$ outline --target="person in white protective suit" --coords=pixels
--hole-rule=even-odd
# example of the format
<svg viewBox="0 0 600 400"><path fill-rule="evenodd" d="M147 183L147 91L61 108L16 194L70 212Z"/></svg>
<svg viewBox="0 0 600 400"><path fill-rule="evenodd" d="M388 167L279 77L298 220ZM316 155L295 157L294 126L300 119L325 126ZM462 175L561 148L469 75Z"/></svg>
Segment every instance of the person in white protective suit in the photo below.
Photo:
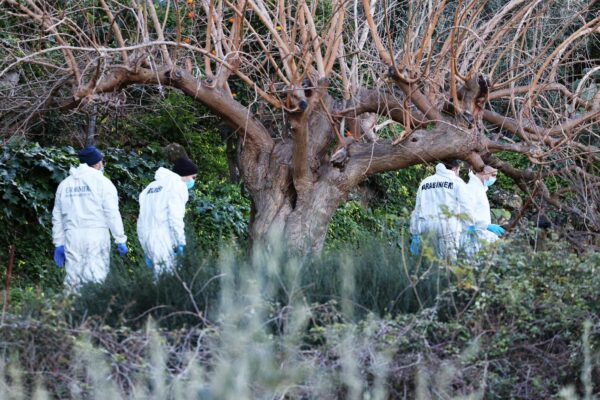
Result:
<svg viewBox="0 0 600 400"><path fill-rule="evenodd" d="M465 183L458 175L460 167L460 160L446 160L437 164L435 174L424 179L420 184L417 193L415 208L411 216L410 227L411 238L410 251L414 256L420 252L422 240L426 240L435 251L438 258L454 262L457 257L462 231L472 223L472 216L470 196Z"/></svg>
<svg viewBox="0 0 600 400"><path fill-rule="evenodd" d="M482 244L495 242L506 231L499 225L491 223L491 216L490 207L487 195L488 188L495 183L497 175L497 170L487 164L480 173L475 173L469 170L469 181L466 187L470 193L471 207L473 218L473 225L469 227L463 234L462 239L462 246L467 256L471 257L480 249Z"/></svg>
<svg viewBox="0 0 600 400"><path fill-rule="evenodd" d="M194 185L194 180L198 171L197 166L189 159L182 157L176 160L173 166L172 171L161 167L155 172L155 180L143 190L139 197L140 211L137 223L138 237L145 255L145 260L148 267L154 268L156 274L173 268L176 256L183 254L186 243L184 228L184 221L185 207L189 197L188 192Z"/></svg>
<svg viewBox="0 0 600 400"><path fill-rule="evenodd" d="M54 260L59 268L64 266L66 274L64 283L67 290L76 290L78 286L87 281L102 282L108 274L110 255L110 232L114 237L119 255L123 257L127 253L126 238L118 205L118 195L115 187L110 180L103 175L104 166L102 153L92 146L88 146L79 152L80 166L70 168L70 175L59 184L56 194L52 217L53 226L52 228L53 242L55 246Z"/></svg>

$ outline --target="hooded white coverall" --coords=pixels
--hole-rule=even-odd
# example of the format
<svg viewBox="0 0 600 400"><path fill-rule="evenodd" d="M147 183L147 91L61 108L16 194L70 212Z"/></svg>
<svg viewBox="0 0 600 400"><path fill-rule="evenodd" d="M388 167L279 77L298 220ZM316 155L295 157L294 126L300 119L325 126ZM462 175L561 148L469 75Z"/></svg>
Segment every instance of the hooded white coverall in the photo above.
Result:
<svg viewBox="0 0 600 400"><path fill-rule="evenodd" d="M85 164L70 168L70 175L58 185L52 217L53 226L52 230L54 246L65 246L65 286L72 289L87 281L102 282L109 272L110 248L110 229L116 244L125 243L127 239L125 235L122 221L118 206L118 197L116 188L109 179L104 176L102 172Z"/></svg>
<svg viewBox="0 0 600 400"><path fill-rule="evenodd" d="M420 184L417 193L415 208L411 216L410 227L410 234L419 236L430 243L439 258L446 258L451 261L456 260L462 232L465 227L471 224L472 218L470 195L463 180L452 171L448 169L440 162L436 167L435 174L424 179Z"/></svg>
<svg viewBox="0 0 600 400"><path fill-rule="evenodd" d="M467 189L470 193L471 207L473 219L473 223L476 229L476 234L474 238L468 233L463 233L463 246L468 255L472 255L480 249L482 243L492 243L498 240L498 236L487 230L488 225L491 224L491 212L488 198L486 193L488 189L474 173L469 171L469 181L467 185Z"/></svg>
<svg viewBox="0 0 600 400"><path fill-rule="evenodd" d="M184 229L184 222L185 206L189 197L187 186L182 180L180 175L161 167L155 174L155 180L143 190L139 197L140 211L137 223L138 237L145 255L151 260L157 273L172 269L175 261L175 250L177 246L186 244Z"/></svg>

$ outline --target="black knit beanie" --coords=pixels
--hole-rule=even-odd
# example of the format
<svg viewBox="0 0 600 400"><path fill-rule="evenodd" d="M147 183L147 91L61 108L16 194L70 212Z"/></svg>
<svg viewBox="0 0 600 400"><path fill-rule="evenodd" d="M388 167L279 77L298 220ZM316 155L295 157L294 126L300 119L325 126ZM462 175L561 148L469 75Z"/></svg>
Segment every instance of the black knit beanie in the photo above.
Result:
<svg viewBox="0 0 600 400"><path fill-rule="evenodd" d="M184 157L180 157L174 162L172 171L181 176L188 176L193 175L198 173L198 167L189 159Z"/></svg>
<svg viewBox="0 0 600 400"><path fill-rule="evenodd" d="M103 155L96 147L92 146L87 146L78 153L79 160L83 165L83 163L87 164L91 166L95 165L103 159Z"/></svg>
<svg viewBox="0 0 600 400"><path fill-rule="evenodd" d="M445 167L450 170L455 168L460 167L460 163L461 163L459 159L445 159L440 161L445 165Z"/></svg>

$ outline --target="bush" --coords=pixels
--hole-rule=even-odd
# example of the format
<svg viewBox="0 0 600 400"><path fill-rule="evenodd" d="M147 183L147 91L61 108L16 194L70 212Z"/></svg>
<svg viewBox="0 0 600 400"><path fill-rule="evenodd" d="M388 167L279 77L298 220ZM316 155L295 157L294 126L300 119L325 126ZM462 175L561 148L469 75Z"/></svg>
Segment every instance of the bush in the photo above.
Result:
<svg viewBox="0 0 600 400"><path fill-rule="evenodd" d="M225 250L218 259L199 261L198 253L191 249L175 274L161 276L155 283L145 266L135 270L113 270L105 285L88 285L76 299L40 298L44 293L31 293L0 324L4 361L19 366L29 394L38 379L58 397L104 399L136 396L160 398L405 398L436 398L545 399L554 397L568 384L572 393L597 393L600 383L590 368L600 343L599 254L569 255L561 245L535 254L519 241L508 242L491 249L474 264L454 265L445 286L430 286L425 282L436 275L423 275L411 270L404 276L393 268L385 249L363 248L363 257L343 251L306 266L276 252L258 253L244 263L242 254ZM413 279L423 303L409 313L399 307L390 312L394 291L407 276ZM388 314L365 311L367 304L382 307ZM144 321L150 314L155 322L147 328Z"/></svg>
<svg viewBox="0 0 600 400"><path fill-rule="evenodd" d="M424 258L419 260L403 253L403 247L383 245L374 239L366 240L356 248L348 246L326 254L321 258L301 263L281 252L258 259L249 259L245 250L232 246L226 253L235 267L228 273L237 284L248 274L270 288L266 300L275 305L285 305L298 295L306 304L351 304L344 310L359 319L370 313L380 316L413 312L434 305L438 294L446 290L452 276L448 269ZM193 237L189 237L186 251L175 273L165 273L154 281L151 272L141 263L132 265L114 257L110 273L105 283L87 285L75 304L81 315L102 317L105 323L113 326L128 325L137 329L143 321L139 315L151 315L162 328L175 329L200 322L206 317L212 320L216 310L215 300L222 289L224 272L220 271L221 257ZM274 272L268 269L274 264Z"/></svg>
<svg viewBox="0 0 600 400"><path fill-rule="evenodd" d="M248 221L250 217L250 200L242 194L240 186L220 181L211 181L207 182L199 182L188 204L190 226L194 233L194 238L202 248L213 251L229 243L236 243L243 247L248 238Z"/></svg>

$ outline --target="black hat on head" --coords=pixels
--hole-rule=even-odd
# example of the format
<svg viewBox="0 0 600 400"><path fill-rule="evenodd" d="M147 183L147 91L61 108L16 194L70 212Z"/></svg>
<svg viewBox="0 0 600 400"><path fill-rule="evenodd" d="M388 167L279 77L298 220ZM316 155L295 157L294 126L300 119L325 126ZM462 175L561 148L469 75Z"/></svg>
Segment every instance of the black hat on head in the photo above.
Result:
<svg viewBox="0 0 600 400"><path fill-rule="evenodd" d="M441 160L441 161L447 169L453 169L459 167L460 167L460 160L458 159L443 159L445 160Z"/></svg>
<svg viewBox="0 0 600 400"><path fill-rule="evenodd" d="M87 146L78 153L78 155L80 162L92 166L96 164L102 160L103 156L101 152L94 146Z"/></svg>
<svg viewBox="0 0 600 400"><path fill-rule="evenodd" d="M193 175L198 173L198 167L189 159L184 157L180 157L174 162L172 171L181 176L188 176Z"/></svg>

